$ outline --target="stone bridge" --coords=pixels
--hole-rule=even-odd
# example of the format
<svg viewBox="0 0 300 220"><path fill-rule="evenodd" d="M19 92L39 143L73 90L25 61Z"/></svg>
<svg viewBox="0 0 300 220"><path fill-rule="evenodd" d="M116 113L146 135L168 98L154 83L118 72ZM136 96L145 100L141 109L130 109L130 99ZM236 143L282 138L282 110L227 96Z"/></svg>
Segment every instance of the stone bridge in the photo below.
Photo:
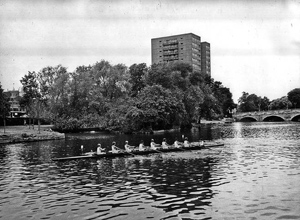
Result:
<svg viewBox="0 0 300 220"><path fill-rule="evenodd" d="M237 113L233 114L233 118L237 121L256 121L260 122L265 121L296 121L300 122L300 109L287 109L285 110L273 110L265 111L253 112L249 112Z"/></svg>

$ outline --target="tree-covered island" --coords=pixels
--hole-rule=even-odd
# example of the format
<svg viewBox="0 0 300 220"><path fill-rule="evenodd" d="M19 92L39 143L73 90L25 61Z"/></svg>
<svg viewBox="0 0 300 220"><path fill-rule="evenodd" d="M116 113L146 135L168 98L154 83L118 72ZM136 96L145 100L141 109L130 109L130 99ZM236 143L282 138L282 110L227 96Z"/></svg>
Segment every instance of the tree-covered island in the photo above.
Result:
<svg viewBox="0 0 300 220"><path fill-rule="evenodd" d="M29 116L49 119L59 131L74 131L86 128L97 128L125 132L152 131L152 130L169 129L176 127L190 127L193 122L199 122L200 118L211 119L220 119L228 114L228 110L236 107L233 101L229 88L224 87L221 82L215 81L209 76L204 76L197 72L193 72L191 65L180 62L156 64L147 67L146 63L132 64L129 68L122 64L112 65L108 61L102 60L91 66L78 66L74 72L68 72L67 68L60 65L52 67L46 67L37 72L29 72L20 80L24 89L24 95L20 103L26 107Z"/></svg>

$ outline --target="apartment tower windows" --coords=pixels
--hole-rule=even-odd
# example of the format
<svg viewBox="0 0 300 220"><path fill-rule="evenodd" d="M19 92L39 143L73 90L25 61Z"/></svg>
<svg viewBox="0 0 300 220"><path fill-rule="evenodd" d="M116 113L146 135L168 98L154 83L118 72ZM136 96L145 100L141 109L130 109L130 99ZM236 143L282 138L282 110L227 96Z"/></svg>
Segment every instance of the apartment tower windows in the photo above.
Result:
<svg viewBox="0 0 300 220"><path fill-rule="evenodd" d="M202 61L202 51L201 53L202 45L200 36L198 36L192 33L177 35L170 36L151 39L151 50L152 64L166 62L171 62L178 61L185 62L191 64L193 71L202 72L201 66L203 62ZM209 76L211 72L206 71ZM209 62L210 65L210 59Z"/></svg>

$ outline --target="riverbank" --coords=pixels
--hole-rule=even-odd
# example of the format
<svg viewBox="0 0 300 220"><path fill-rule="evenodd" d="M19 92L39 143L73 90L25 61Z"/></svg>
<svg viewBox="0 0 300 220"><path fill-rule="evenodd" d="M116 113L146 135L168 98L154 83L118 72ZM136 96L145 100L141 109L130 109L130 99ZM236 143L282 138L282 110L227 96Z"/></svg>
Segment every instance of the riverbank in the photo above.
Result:
<svg viewBox="0 0 300 220"><path fill-rule="evenodd" d="M209 120L201 119L200 123L192 123L192 126L198 128L202 126L200 125L205 125L220 124L224 124L224 121L214 120Z"/></svg>
<svg viewBox="0 0 300 220"><path fill-rule="evenodd" d="M65 138L65 134L57 132L52 131L51 126L49 125L41 125L40 129L40 133L38 130L38 126L35 126L34 129L27 126L6 126L5 129L5 134L4 132L4 128L2 125L0 128L0 144L8 144L13 143L30 142L39 141L50 140L63 139Z"/></svg>
<svg viewBox="0 0 300 220"><path fill-rule="evenodd" d="M200 124L223 124L224 122L225 121L219 120L209 120L201 119Z"/></svg>

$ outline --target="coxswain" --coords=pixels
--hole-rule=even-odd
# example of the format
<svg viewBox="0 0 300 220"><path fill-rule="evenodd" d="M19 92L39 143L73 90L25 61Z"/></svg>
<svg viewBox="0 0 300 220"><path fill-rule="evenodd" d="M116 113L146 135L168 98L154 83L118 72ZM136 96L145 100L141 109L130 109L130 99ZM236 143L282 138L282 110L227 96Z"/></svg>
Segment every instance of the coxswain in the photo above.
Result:
<svg viewBox="0 0 300 220"><path fill-rule="evenodd" d="M125 143L124 147L127 152L132 152L134 150L134 146L130 146L128 143L128 141L125 141Z"/></svg>
<svg viewBox="0 0 300 220"><path fill-rule="evenodd" d="M167 149L171 146L167 144L166 139L167 138L163 138L162 145L163 150L164 149Z"/></svg>
<svg viewBox="0 0 300 220"><path fill-rule="evenodd" d="M116 142L113 142L112 144L112 148L111 152L114 153L119 153L120 151L120 149L116 146Z"/></svg>
<svg viewBox="0 0 300 220"><path fill-rule="evenodd" d="M144 142L142 139L139 145L139 151L143 151L147 150L144 144Z"/></svg>
<svg viewBox="0 0 300 220"><path fill-rule="evenodd" d="M102 148L100 143L98 143L97 148L97 155L101 154L105 154L105 148Z"/></svg>
<svg viewBox="0 0 300 220"><path fill-rule="evenodd" d="M81 154L83 154L83 145L81 145Z"/></svg>
<svg viewBox="0 0 300 220"><path fill-rule="evenodd" d="M186 136L183 144L183 146L187 148L191 146L189 142L187 137Z"/></svg>

